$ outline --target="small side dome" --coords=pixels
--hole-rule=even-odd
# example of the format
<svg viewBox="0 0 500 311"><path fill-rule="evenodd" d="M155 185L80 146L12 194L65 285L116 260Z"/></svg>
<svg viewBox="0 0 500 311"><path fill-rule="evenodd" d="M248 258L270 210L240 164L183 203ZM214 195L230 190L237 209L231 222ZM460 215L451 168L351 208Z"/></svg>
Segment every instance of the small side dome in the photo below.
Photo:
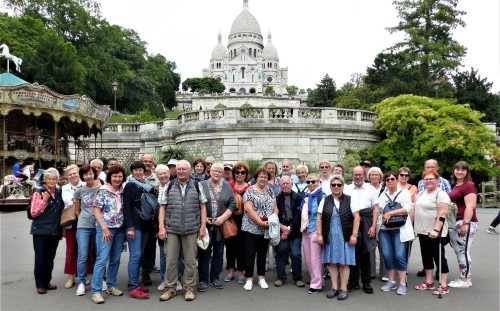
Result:
<svg viewBox="0 0 500 311"><path fill-rule="evenodd" d="M271 60L278 59L278 54L276 49L273 45L271 41L271 33L269 33L268 36L268 42L262 52L262 57L266 60Z"/></svg>
<svg viewBox="0 0 500 311"><path fill-rule="evenodd" d="M218 43L214 49L213 48L211 59L223 59L227 54L227 49L223 46L222 41L222 36L220 32L219 31L218 38Z"/></svg>

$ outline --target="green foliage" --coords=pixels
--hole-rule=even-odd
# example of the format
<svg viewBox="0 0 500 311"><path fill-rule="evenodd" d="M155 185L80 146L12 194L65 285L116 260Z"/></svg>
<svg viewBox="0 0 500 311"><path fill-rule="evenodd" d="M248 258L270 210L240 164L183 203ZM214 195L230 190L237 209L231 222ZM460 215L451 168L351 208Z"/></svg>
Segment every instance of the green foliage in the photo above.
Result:
<svg viewBox="0 0 500 311"><path fill-rule="evenodd" d="M453 80L456 87L456 92L457 102L461 104L469 103L472 109L480 111L485 115L482 120L485 122L494 122L500 125L500 95L491 93L492 82L487 82L486 78L482 79L477 70L473 68L469 71L463 72L459 72L453 76Z"/></svg>
<svg viewBox="0 0 500 311"><path fill-rule="evenodd" d="M22 78L29 82L37 82L48 86L58 92L64 94L81 93L93 98L96 103L113 106L114 94L112 88L113 81L117 80L120 84L116 97L118 110L136 113L145 110L150 103L155 102L171 108L175 106L175 91L180 85L180 74L173 72L177 69L175 63L167 60L161 55L147 55L146 44L134 30L110 24L100 17L100 4L92 0L3 0L6 7L14 11L17 15L0 14L0 42L7 44L14 55L23 58Z"/></svg>
<svg viewBox="0 0 500 311"><path fill-rule="evenodd" d="M351 76L350 81L344 84L338 92L339 97L334 100L334 106L340 108L355 109L370 110L372 105L371 91L366 85L364 81L364 75L360 74L355 74Z"/></svg>
<svg viewBox="0 0 500 311"><path fill-rule="evenodd" d="M332 107L332 101L338 97L335 81L326 74L324 78L320 82L315 90L311 90L308 95L307 104L308 106L317 107Z"/></svg>
<svg viewBox="0 0 500 311"><path fill-rule="evenodd" d="M420 69L423 81L428 82L432 80L447 76L460 65L461 60L466 52L466 48L453 39L452 34L453 30L460 26L465 27L465 22L460 18L466 13L457 9L459 0L395 0L394 3L400 19L398 25L388 29L390 33L403 32L405 41L399 42L389 49L396 52L400 52L407 65L416 64Z"/></svg>
<svg viewBox="0 0 500 311"><path fill-rule="evenodd" d="M297 94L299 90L299 88L297 86L293 85L289 86L286 87L286 88L288 95L292 96L297 95Z"/></svg>
<svg viewBox="0 0 500 311"><path fill-rule="evenodd" d="M189 78L185 80L182 84L182 89L186 91L189 89L193 92L198 92L203 94L214 93L220 93L224 92L225 88L224 84L211 77L206 77L202 78Z"/></svg>
<svg viewBox="0 0 500 311"><path fill-rule="evenodd" d="M270 86L267 86L265 89L265 94L274 94L276 93L274 87Z"/></svg>
<svg viewBox="0 0 500 311"><path fill-rule="evenodd" d="M373 107L378 115L375 125L376 130L379 131L383 140L372 147L368 156L376 163L380 163L383 170L396 170L403 165L408 167L415 172L421 171L422 165L428 158L435 158L444 172L452 172L454 164L460 160L467 161L478 180L485 180L499 173L499 169L496 163L500 155L500 149L496 146L494 133L486 128L484 124L480 122L481 113L473 110L467 105L456 104L449 100L438 100L410 95L403 95L387 99Z"/></svg>
<svg viewBox="0 0 500 311"><path fill-rule="evenodd" d="M250 159L245 160L245 161L249 167L249 174L248 172L249 179L252 179L256 172L258 168L262 166L262 164L260 160Z"/></svg>
<svg viewBox="0 0 500 311"><path fill-rule="evenodd" d="M182 159L189 160L187 161L191 162L192 158L188 156L189 154L187 150L182 146L169 146L168 148L159 152L159 158L158 156L159 163L167 163L171 159L181 160Z"/></svg>

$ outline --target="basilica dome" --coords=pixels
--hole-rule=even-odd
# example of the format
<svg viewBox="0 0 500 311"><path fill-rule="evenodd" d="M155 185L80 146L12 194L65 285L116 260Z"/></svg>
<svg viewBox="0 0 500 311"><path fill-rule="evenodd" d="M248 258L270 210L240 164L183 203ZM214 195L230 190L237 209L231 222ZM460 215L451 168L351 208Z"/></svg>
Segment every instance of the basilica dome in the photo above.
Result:
<svg viewBox="0 0 500 311"><path fill-rule="evenodd" d="M233 35L240 33L248 33L257 34L261 36L260 26L257 20L250 12L248 6L248 1L246 0L243 5L243 9L241 13L237 16L233 22L229 36L230 37Z"/></svg>
<svg viewBox="0 0 500 311"><path fill-rule="evenodd" d="M268 37L268 42L262 52L262 57L267 60L276 59L278 59L278 54L276 49L272 43L271 40L271 35L269 32Z"/></svg>

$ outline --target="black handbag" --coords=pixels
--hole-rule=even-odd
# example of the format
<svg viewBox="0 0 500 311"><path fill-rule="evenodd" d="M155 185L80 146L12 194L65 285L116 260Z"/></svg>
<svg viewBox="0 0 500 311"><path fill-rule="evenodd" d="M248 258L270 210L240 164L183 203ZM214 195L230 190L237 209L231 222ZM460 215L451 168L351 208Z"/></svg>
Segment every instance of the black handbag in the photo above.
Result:
<svg viewBox="0 0 500 311"><path fill-rule="evenodd" d="M408 215L396 215L398 216L393 216L383 225L387 228L398 228L404 225L406 222ZM391 199L386 192L385 194L389 200L388 202L385 206L383 212L384 215L389 212L403 208L402 207L402 206L399 202L395 202L398 196L401 192L400 190L394 198L394 200L391 200Z"/></svg>

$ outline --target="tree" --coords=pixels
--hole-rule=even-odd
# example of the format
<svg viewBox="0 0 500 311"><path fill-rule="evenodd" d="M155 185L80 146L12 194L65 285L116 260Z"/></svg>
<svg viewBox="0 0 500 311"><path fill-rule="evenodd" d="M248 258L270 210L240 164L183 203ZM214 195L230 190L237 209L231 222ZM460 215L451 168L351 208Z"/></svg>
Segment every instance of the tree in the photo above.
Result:
<svg viewBox="0 0 500 311"><path fill-rule="evenodd" d="M275 94L275 90L274 87L270 86L267 86L265 89L265 94Z"/></svg>
<svg viewBox="0 0 500 311"><path fill-rule="evenodd" d="M224 92L225 88L224 84L218 81L212 77L206 77L202 78L189 78L185 80L182 84L182 88L186 91L190 88L192 92L213 93L220 93Z"/></svg>
<svg viewBox="0 0 500 311"><path fill-rule="evenodd" d="M393 98L389 98L375 105L375 111L378 115L375 125L376 130L380 132L382 141L374 145L370 151L370 158L381 164L384 170L396 171L400 167L404 165L415 171L421 171L421 167L425 160L431 158L437 159L444 172L452 172L454 164L460 160L467 161L477 181L487 180L500 172L497 162L500 158L500 148L495 145L495 135L480 121L481 113L471 109L469 105L455 104L449 100L443 99L439 100L411 95L403 95Z"/></svg>
<svg viewBox="0 0 500 311"><path fill-rule="evenodd" d="M286 87L286 88L288 95L293 96L297 95L297 94L299 90L299 88L297 86L293 85L289 86Z"/></svg>
<svg viewBox="0 0 500 311"><path fill-rule="evenodd" d="M467 103L470 104L471 108L484 113L484 117L482 120L485 122L495 122L500 125L500 94L491 94L492 82L487 82L487 78L481 79L481 75L478 75L478 71L471 67L471 71L462 72L458 72L452 77L456 88L456 96L458 103L463 104Z"/></svg>
<svg viewBox="0 0 500 311"><path fill-rule="evenodd" d="M452 38L452 31L460 26L465 27L465 22L460 18L466 13L456 9L459 0L395 0L394 2L400 21L398 25L387 29L391 33L402 32L406 35L404 41L398 43L388 50L397 52L401 52L406 64L410 66L414 64L419 65L423 81L431 82L431 80L446 77L460 65L462 57L466 55L466 48Z"/></svg>
<svg viewBox="0 0 500 311"><path fill-rule="evenodd" d="M334 106L340 108L370 110L373 102L372 101L371 90L367 87L365 81L364 83L365 76L361 74L355 74L351 76L350 81L344 84L338 92L339 97L334 100Z"/></svg>
<svg viewBox="0 0 500 311"><path fill-rule="evenodd" d="M317 88L311 92L309 92L308 98L307 102L308 106L319 107L328 107L332 106L332 101L338 96L335 81L326 74L317 86Z"/></svg>

